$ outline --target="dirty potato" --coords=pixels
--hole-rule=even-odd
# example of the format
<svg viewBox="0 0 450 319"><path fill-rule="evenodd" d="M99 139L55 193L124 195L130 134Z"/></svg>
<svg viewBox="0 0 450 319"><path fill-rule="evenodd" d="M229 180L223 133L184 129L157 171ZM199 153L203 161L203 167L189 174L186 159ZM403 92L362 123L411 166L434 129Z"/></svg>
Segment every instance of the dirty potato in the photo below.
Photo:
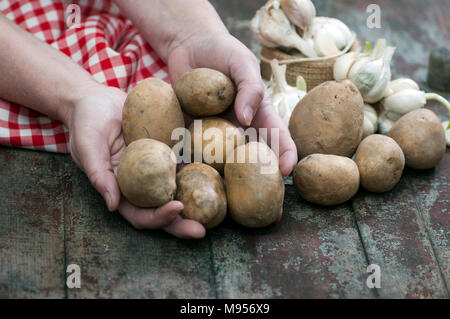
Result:
<svg viewBox="0 0 450 319"><path fill-rule="evenodd" d="M184 167L178 172L176 177L177 183L177 190L176 199L180 201L184 204L184 208L182 212L183 217L197 221L205 226L206 229L214 228L222 222L227 212L227 203L225 189L223 181L218 172L213 168L205 164L199 163L193 163Z"/></svg>
<svg viewBox="0 0 450 319"><path fill-rule="evenodd" d="M124 139L127 145L138 139L145 138L151 138L163 142L172 148L178 141L171 140L172 131L176 128L184 128L185 124L183 114L181 108L174 92L171 86L162 80L155 78L147 78L139 83L128 95L124 105L122 116L122 126Z"/></svg>
<svg viewBox="0 0 450 319"><path fill-rule="evenodd" d="M233 82L225 75L218 71L206 68L198 68L190 71L181 76L174 84L174 89L182 107L185 112L194 116L211 116L219 114L225 111L233 102L236 94Z"/></svg>
<svg viewBox="0 0 450 319"><path fill-rule="evenodd" d="M194 122L190 125L189 130L191 137L191 150L192 158L197 157L207 164L213 167L221 174L223 174L226 160L226 154L235 149L236 147L245 143L245 137L242 131L229 121L216 117L202 119L201 128L199 123Z"/></svg>
<svg viewBox="0 0 450 319"><path fill-rule="evenodd" d="M431 111L427 109L419 109L408 113L399 119L387 134L398 143L404 154L407 166L416 169L430 169L436 166L444 156L446 149L446 144L445 131L440 122L439 118Z"/></svg>
<svg viewBox="0 0 450 319"><path fill-rule="evenodd" d="M391 138L383 135L375 134L365 138L360 144L355 155L355 162L359 169L361 184L364 188L372 192L380 193L389 191L394 188L401 178L405 164L405 158L400 146Z"/></svg>
<svg viewBox="0 0 450 319"><path fill-rule="evenodd" d="M337 155L351 157L354 153L363 136L363 123L364 119L363 106L364 104L362 96L354 84L348 80L338 81L328 81L312 89L297 105L292 114L289 124L289 130L298 150L298 154L300 158L316 153Z"/></svg>
<svg viewBox="0 0 450 319"><path fill-rule="evenodd" d="M233 219L240 224L244 226L254 228L267 226L275 222L279 217L283 207L284 191L284 181L281 173L278 167L278 159L271 149L265 144L257 142L250 142L250 143L238 146L235 150L234 156L228 156L224 171L226 184L229 211Z"/></svg>
<svg viewBox="0 0 450 319"><path fill-rule="evenodd" d="M150 139L140 139L128 145L121 158L118 168L117 177L120 189L123 195L133 204L140 207L158 207L174 199L176 191L176 159L172 150L165 144L156 140Z"/></svg>
<svg viewBox="0 0 450 319"><path fill-rule="evenodd" d="M297 191L305 200L318 205L331 206L341 204L349 200L357 193L360 182L360 178L358 168L354 161L349 158L335 155L316 154L312 154L301 160L296 167L293 174L293 183Z"/></svg>

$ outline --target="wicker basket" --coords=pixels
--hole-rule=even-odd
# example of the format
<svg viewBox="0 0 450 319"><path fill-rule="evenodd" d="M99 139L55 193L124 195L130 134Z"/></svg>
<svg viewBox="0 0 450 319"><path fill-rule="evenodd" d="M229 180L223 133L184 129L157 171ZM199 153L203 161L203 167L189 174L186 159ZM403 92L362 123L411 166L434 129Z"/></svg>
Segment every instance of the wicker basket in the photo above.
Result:
<svg viewBox="0 0 450 319"><path fill-rule="evenodd" d="M315 61L307 61L288 63L287 65L286 76L288 84L292 86L296 85L297 76L300 75L305 79L307 85L308 91L318 85L327 81L334 80L333 69L334 64L338 57L328 59ZM275 48L269 48L264 46L261 51L261 57L267 60L277 59L281 63L287 60L292 60L305 58L305 56L301 54L293 55L288 54ZM261 72L263 79L270 80L271 74L271 68L270 64L264 61L261 61ZM359 50L360 46L358 41L355 40L350 50L351 51Z"/></svg>

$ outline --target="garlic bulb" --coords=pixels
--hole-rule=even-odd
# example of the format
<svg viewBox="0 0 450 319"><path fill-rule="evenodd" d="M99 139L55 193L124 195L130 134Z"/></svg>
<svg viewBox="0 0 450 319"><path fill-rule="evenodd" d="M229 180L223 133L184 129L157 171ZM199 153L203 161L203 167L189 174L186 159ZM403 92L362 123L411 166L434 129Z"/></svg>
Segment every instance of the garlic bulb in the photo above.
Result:
<svg viewBox="0 0 450 319"><path fill-rule="evenodd" d="M318 56L322 57L335 55L340 53L349 43L353 39L353 35L349 28L343 23L337 19L324 17L316 17L313 21L311 28L311 35L314 40L314 48Z"/></svg>
<svg viewBox="0 0 450 319"><path fill-rule="evenodd" d="M301 32L302 35L305 31L308 31L316 15L316 10L314 5L311 0L280 0L280 4L282 9L289 19Z"/></svg>
<svg viewBox="0 0 450 319"><path fill-rule="evenodd" d="M386 117L395 122L404 115L414 110L424 107L428 100L435 100L446 106L450 114L450 103L445 98L433 93L426 93L420 90L419 85L413 80L406 78L402 78L389 82L385 95L385 96L381 102L382 108L382 112Z"/></svg>
<svg viewBox="0 0 450 319"><path fill-rule="evenodd" d="M390 63L395 51L395 47L387 47L385 39L378 39L374 49L371 53L369 46L365 53L349 53L337 59L334 65L334 75L336 80L342 80L346 78L350 79L358 88L365 102L371 104L375 103L382 99L385 94L388 84L391 79Z"/></svg>
<svg viewBox="0 0 450 319"><path fill-rule="evenodd" d="M285 65L280 66L277 60L272 60L270 64L272 69L272 77L267 88L268 93L271 98L273 106L275 107L277 113L288 126L289 124L289 120L294 109L298 103L306 94L306 83L300 75L297 79L297 87L288 86L286 79L286 70L287 66Z"/></svg>
<svg viewBox="0 0 450 319"><path fill-rule="evenodd" d="M378 119L378 116L376 111L372 106L368 104L364 104L364 112L363 133L363 138L373 134L377 131L378 127L377 123Z"/></svg>
<svg viewBox="0 0 450 319"><path fill-rule="evenodd" d="M278 46L281 46L289 48L295 48L306 56L309 57L318 57L314 49L312 39L303 39L296 31L294 26L280 8L279 2L275 0L276 1L269 1L265 6L261 8L262 12L260 18L260 25L259 30L264 39Z"/></svg>
<svg viewBox="0 0 450 319"><path fill-rule="evenodd" d="M445 131L446 140L447 144L447 146L450 146L450 121L446 121L442 123L442 125Z"/></svg>

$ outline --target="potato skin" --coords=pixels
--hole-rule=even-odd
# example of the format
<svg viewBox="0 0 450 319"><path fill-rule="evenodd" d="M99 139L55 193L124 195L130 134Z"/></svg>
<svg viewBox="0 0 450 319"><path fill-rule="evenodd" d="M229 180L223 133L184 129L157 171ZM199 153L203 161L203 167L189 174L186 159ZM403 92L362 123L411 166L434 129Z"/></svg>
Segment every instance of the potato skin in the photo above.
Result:
<svg viewBox="0 0 450 319"><path fill-rule="evenodd" d="M151 139L140 139L131 143L126 149L121 158L118 168L117 176L120 189L123 195L133 204L140 207L158 207L170 201L174 198L176 191L176 157L172 150L164 143Z"/></svg>
<svg viewBox="0 0 450 319"><path fill-rule="evenodd" d="M181 76L174 84L174 89L182 107L185 112L195 116L211 116L219 114L225 111L233 102L236 94L233 82L224 74L216 70L205 68L198 68L190 71Z"/></svg>
<svg viewBox="0 0 450 319"><path fill-rule="evenodd" d="M361 184L364 188L372 192L380 193L392 190L399 181L402 175L405 165L405 158L403 152L400 147L392 138L383 135L375 134L367 137L360 143L355 156L355 162L359 169Z"/></svg>
<svg viewBox="0 0 450 319"><path fill-rule="evenodd" d="M363 123L364 119L363 108L364 103L361 95L355 85L348 80L338 81L328 81L312 89L297 105L292 114L289 124L289 130L294 141L297 147L299 158L318 153L323 154L330 154L351 157L354 153L363 136Z"/></svg>
<svg viewBox="0 0 450 319"><path fill-rule="evenodd" d="M427 109L419 109L406 114L400 118L389 131L388 136L394 139L399 145L404 153L407 166L416 169L430 169L436 166L443 157L446 150L446 146L445 131L442 126L438 117L431 111Z"/></svg>
<svg viewBox="0 0 450 319"><path fill-rule="evenodd" d="M227 162L224 169L229 210L233 219L241 225L252 228L265 227L275 222L278 218L283 206L284 194L285 189L283 177L278 167L278 161L275 154L267 145L257 142L250 142L250 143L238 146L235 151L235 154L245 154L242 161L236 156L227 158ZM258 151L259 155L256 162L251 162L253 158L248 155L253 153ZM264 165L267 171L260 171ZM270 160L272 165L266 164Z"/></svg>
<svg viewBox="0 0 450 319"><path fill-rule="evenodd" d="M204 225L208 229L214 228L222 222L225 217L227 210L227 202L225 189L223 181L218 172L213 168L205 164L199 163L192 163L182 168L177 174L177 190L176 199L180 201L184 204L184 208L182 214L185 218L195 220Z"/></svg>
<svg viewBox="0 0 450 319"><path fill-rule="evenodd" d="M202 162L207 164L214 168L223 176L226 159L226 155L231 149L226 149L227 142L233 149L240 145L245 144L245 137L241 130L240 130L231 122L221 118L215 117L211 117L202 119L202 134L203 138L200 146L200 140L196 142L196 137L199 132L194 131L194 122L190 125L189 130L191 137L191 146L192 158L194 159L195 152L201 152L202 156ZM207 161L211 161L213 159L204 158L203 153L206 147L215 149L222 146L223 157L221 162L217 162L207 163ZM222 145L213 146L218 143L211 144L215 142L214 138L206 138L204 134L206 130L211 128L216 128L222 131Z"/></svg>
<svg viewBox="0 0 450 319"><path fill-rule="evenodd" d="M124 139L127 145L138 139L145 138L151 138L162 142L172 147L178 142L171 140L172 131L176 128L184 128L185 124L183 114L175 93L170 85L163 81L157 78L147 78L139 83L128 95L123 108L122 117L122 126Z"/></svg>
<svg viewBox="0 0 450 319"><path fill-rule="evenodd" d="M357 165L351 159L342 156L318 154L313 154L306 157L299 162L296 167L293 174L293 183L298 193L306 200L312 203L327 206L339 205L349 200L357 193L360 182L360 178Z"/></svg>

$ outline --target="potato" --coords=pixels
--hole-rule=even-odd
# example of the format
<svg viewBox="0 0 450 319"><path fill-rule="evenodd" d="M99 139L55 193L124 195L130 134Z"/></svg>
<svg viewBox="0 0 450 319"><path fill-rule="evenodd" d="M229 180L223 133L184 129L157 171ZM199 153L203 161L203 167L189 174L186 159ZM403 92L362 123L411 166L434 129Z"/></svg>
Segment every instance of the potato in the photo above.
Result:
<svg viewBox="0 0 450 319"><path fill-rule="evenodd" d="M165 144L156 140L150 139L140 139L128 145L120 160L118 168L117 176L120 189L123 195L133 204L140 207L158 207L170 201L174 198L176 191L176 157L172 150Z"/></svg>
<svg viewBox="0 0 450 319"><path fill-rule="evenodd" d="M283 206L284 192L284 181L281 173L278 167L278 161L276 156L268 146L262 143L256 142L250 142L250 143L238 146L235 150L234 156L228 156L226 165L224 170L229 210L232 217L235 221L244 226L254 228L267 226L275 222L279 217Z"/></svg>
<svg viewBox="0 0 450 319"><path fill-rule="evenodd" d="M138 139L145 138L155 139L172 147L178 142L171 140L172 131L176 128L184 128L185 124L183 114L181 108L174 92L171 86L162 80L155 78L147 78L139 83L128 95L124 105L122 116L122 126L124 139L127 145Z"/></svg>
<svg viewBox="0 0 450 319"><path fill-rule="evenodd" d="M354 161L346 157L333 155L313 154L306 157L299 162L296 167L293 174L293 183L298 193L306 200L312 203L327 206L339 205L349 200L357 193L360 182L360 178L358 168Z"/></svg>
<svg viewBox="0 0 450 319"><path fill-rule="evenodd" d="M205 164L199 163L193 163L184 167L178 172L176 177L177 181L177 190L176 199L180 201L184 204L184 208L182 212L183 217L197 221L202 224L208 229L214 228L222 222L225 217L227 210L227 202L224 184L222 179L218 172L213 168Z"/></svg>
<svg viewBox="0 0 450 319"><path fill-rule="evenodd" d="M425 109L419 109L408 113L399 119L387 134L399 144L404 153L407 166L416 169L429 169L435 167L444 156L446 149L445 131L442 126L439 119L432 111Z"/></svg>
<svg viewBox="0 0 450 319"><path fill-rule="evenodd" d="M405 164L405 158L400 146L391 138L383 135L375 134L367 137L360 143L355 156L355 162L359 169L361 184L364 188L372 192L380 193L390 191L400 180Z"/></svg>
<svg viewBox="0 0 450 319"><path fill-rule="evenodd" d="M238 146L245 143L245 135L232 123L223 119L215 117L203 119L201 129L194 130L195 127L193 122L189 127L189 131L191 135L191 147L192 157L193 159L196 152L201 158L203 163L206 163L216 169L221 174L223 174L227 154ZM220 149L222 153L220 160L215 160L215 157L219 155ZM216 135L214 129L221 133ZM215 134L212 136L207 134ZM205 130L207 133L205 136ZM199 136L201 133L202 137Z"/></svg>
<svg viewBox="0 0 450 319"><path fill-rule="evenodd" d="M195 116L210 116L219 114L225 111L233 102L236 94L233 82L225 75L218 71L206 68L198 68L190 71L181 76L174 84L174 89L182 107L185 112Z"/></svg>
<svg viewBox="0 0 450 319"><path fill-rule="evenodd" d="M349 157L353 155L362 138L363 132L363 123L364 119L363 108L364 103L361 95L355 85L347 79L339 82L331 81L326 82L312 89L297 105L292 114L289 124L289 129L292 137L297 147L299 157L302 158L314 153L339 155Z"/></svg>

